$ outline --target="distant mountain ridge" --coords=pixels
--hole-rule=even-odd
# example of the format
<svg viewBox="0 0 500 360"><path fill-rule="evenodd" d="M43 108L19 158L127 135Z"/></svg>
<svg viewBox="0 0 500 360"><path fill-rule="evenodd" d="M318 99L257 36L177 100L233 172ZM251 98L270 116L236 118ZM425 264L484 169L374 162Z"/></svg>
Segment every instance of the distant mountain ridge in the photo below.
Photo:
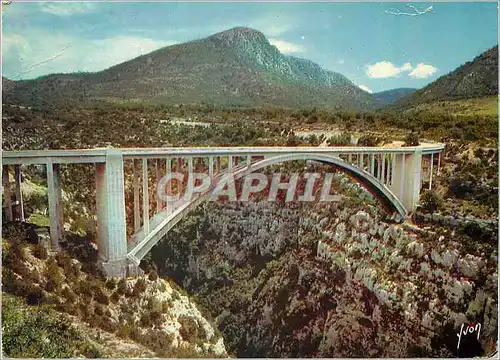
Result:
<svg viewBox="0 0 500 360"><path fill-rule="evenodd" d="M21 105L36 106L77 103L84 104L94 101L117 102L147 102L169 104L197 104L206 103L222 106L313 108L344 108L367 111L388 107L393 110L404 109L424 103L461 98L473 98L498 93L498 48L494 47L449 74L442 77L420 90L402 88L371 94L361 89L342 74L326 70L312 61L282 54L277 47L271 45L263 33L247 27L237 27L201 39L162 48L95 73L53 74L32 80L14 81L3 78L3 102Z"/></svg>
<svg viewBox="0 0 500 360"><path fill-rule="evenodd" d="M421 104L442 101L447 101L486 97L498 94L498 46L495 46L451 72L439 78L430 84L423 88L414 92L411 96L401 99L394 104L394 108L398 109L413 107Z"/></svg>
<svg viewBox="0 0 500 360"><path fill-rule="evenodd" d="M329 108L343 107L361 110L373 109L384 105L376 98L362 90L341 74L325 70L312 61L284 55L260 32L249 28L237 27L202 39L163 48L96 73L66 74L54 74L31 80L13 82L4 88L4 101L33 105L72 101L110 100L114 101L143 100L170 103L197 103L206 102L221 105L311 107Z"/></svg>
<svg viewBox="0 0 500 360"><path fill-rule="evenodd" d="M397 89L393 89L379 92L373 94L373 96L381 102L385 104L392 104L401 99L409 96L419 89L413 88L395 88Z"/></svg>

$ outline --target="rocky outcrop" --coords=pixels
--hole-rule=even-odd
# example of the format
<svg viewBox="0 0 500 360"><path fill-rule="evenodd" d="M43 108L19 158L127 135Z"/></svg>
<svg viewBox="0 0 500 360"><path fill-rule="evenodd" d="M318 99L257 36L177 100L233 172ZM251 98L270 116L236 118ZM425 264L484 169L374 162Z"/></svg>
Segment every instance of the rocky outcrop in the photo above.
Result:
<svg viewBox="0 0 500 360"><path fill-rule="evenodd" d="M374 207L352 203L289 205L262 202L235 205L207 204L188 224L182 224L153 251L154 258L167 258L168 264L159 264L160 270L174 277L211 309L230 349L239 356L278 357L316 356L323 357L404 357L421 354L432 356L451 356L455 350L443 340L436 340L436 336L449 337L454 344L456 334L444 329L449 323L457 332L463 322L478 321L483 323L481 342L485 350L490 339L496 339L496 259L464 246L447 228L433 229L434 233L410 231L401 226L384 222L382 213ZM196 259L196 271L186 265L188 261L177 249L190 247L189 259ZM195 238L187 238L185 233L192 233ZM190 227L198 229L194 234Z"/></svg>

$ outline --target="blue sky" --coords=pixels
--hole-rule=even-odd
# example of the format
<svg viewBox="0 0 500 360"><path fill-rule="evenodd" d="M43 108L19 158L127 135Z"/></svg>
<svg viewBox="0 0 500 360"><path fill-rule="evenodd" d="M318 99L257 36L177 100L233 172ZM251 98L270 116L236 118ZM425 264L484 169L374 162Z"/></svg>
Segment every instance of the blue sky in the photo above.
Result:
<svg viewBox="0 0 500 360"><path fill-rule="evenodd" d="M342 73L359 86L374 92L400 87L421 87L470 60L497 43L497 3L241 3L99 3L95 2L37 3L22 3L14 1L3 9L2 63L4 76L13 79L28 79L51 73L63 73L79 71L98 71L161 47L204 37L235 26L248 26L263 32L271 42L284 53L312 60L326 69Z"/></svg>

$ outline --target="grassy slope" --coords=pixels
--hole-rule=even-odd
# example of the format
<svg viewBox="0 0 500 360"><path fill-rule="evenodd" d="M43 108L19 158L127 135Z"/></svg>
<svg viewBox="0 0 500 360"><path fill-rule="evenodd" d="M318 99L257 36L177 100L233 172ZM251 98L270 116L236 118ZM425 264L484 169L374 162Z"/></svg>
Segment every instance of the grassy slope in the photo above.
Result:
<svg viewBox="0 0 500 360"><path fill-rule="evenodd" d="M459 116L462 115L494 116L498 116L498 98L495 96L490 96L488 97L450 101L443 101L421 104L406 111L410 113L417 111L424 111L432 113L447 114Z"/></svg>
<svg viewBox="0 0 500 360"><path fill-rule="evenodd" d="M153 356L155 354L141 345L118 338L114 335L101 330L97 331L75 317L59 313L47 306L31 306L26 304L23 298L2 292L2 317L3 347L4 355L11 357L29 357L38 358L45 357L58 358L83 356L88 357L110 357Z"/></svg>

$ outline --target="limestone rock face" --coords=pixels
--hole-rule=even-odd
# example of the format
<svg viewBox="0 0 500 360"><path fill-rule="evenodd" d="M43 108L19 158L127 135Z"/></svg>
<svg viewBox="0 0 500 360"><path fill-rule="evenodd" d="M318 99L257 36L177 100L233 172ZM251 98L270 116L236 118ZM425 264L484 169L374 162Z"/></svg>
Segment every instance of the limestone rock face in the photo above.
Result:
<svg viewBox="0 0 500 360"><path fill-rule="evenodd" d="M433 356L452 356L454 350L442 346L438 349L431 349L431 339L440 332L443 319L456 323L464 320L463 314L474 314L479 304L468 306L476 298L482 304L496 292L495 275L492 259L485 259L476 252L469 254L457 238L446 234L385 223L380 209L340 204L330 206L323 204L293 205L253 203L250 212L245 212L246 205L237 205L243 215L235 213L229 218L226 205L210 204L196 228L209 228L210 232L194 240L192 247L202 249L192 256L208 260L202 261L213 269L211 278L201 275L188 287L201 299L206 298L205 306L212 306L213 311L225 314L218 323L228 347L242 357L294 357L307 356L336 357L365 357L369 354L376 357L409 357L408 349L416 347ZM238 260L225 250L227 246L244 252L245 261ZM477 277L485 273L481 287L487 295L478 295ZM485 336L495 336L495 326L484 327ZM163 243L173 245L177 240L173 235ZM225 261L228 270L219 270L219 265Z"/></svg>

